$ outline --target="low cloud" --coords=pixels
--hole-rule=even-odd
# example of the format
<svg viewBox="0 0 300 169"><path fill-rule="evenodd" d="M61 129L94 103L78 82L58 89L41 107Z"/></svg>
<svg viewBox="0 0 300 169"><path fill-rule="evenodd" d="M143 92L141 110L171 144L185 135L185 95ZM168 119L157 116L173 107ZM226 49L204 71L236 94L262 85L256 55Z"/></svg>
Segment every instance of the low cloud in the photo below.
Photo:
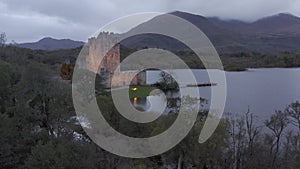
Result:
<svg viewBox="0 0 300 169"><path fill-rule="evenodd" d="M253 21L260 18L283 12L300 16L300 2L296 0L263 0L228 0L224 1L220 0L157 0L148 1L132 0L81 0L77 1L71 0L28 0L24 1L16 0L2 0L0 3L0 17L1 23L0 32L6 32L9 41L14 40L18 42L35 41L43 37L48 36L56 38L68 38L84 41L99 28L108 22L122 16L140 12L168 12L178 10L206 16L216 16L225 19L237 19L247 21Z"/></svg>

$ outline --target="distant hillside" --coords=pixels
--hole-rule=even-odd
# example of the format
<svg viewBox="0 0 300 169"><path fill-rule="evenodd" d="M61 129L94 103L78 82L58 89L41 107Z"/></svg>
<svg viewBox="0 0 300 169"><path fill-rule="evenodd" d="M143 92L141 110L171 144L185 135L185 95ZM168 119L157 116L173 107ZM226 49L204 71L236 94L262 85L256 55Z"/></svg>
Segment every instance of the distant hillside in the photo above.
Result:
<svg viewBox="0 0 300 169"><path fill-rule="evenodd" d="M289 52L300 53L300 18L289 14L280 14L268 17L266 17L251 23L235 20L223 20L216 18L207 18L202 16L184 12L177 11L170 14L172 14L185 19L201 29L207 36L216 48L219 53L231 53L245 51L251 51L263 53L279 53L288 51ZM179 50L186 49L186 47L178 42L173 40L170 38L157 35L143 35L139 36L133 37L123 42L125 46L136 48L153 47L158 47L173 50ZM132 32L150 28L154 26L158 26L165 23L163 16L158 16L142 24L131 30Z"/></svg>
<svg viewBox="0 0 300 169"><path fill-rule="evenodd" d="M209 38L216 47L221 50L225 52L231 52L232 48L237 48L242 51L244 50L243 46L240 46L244 39L246 40L247 38L240 34L226 29L218 26L211 22L206 18L202 16L188 13L182 12L177 11L170 14L175 15L184 19L185 19L201 29ZM174 50L184 50L188 48L181 43L169 37L159 35L147 34L130 38L122 43L128 47L134 48L153 47L157 47L165 49ZM163 29L162 27L166 23L164 15L160 15L146 22L139 25L130 31L129 34L136 32L139 32L143 30L159 29ZM167 25L168 28L171 25Z"/></svg>
<svg viewBox="0 0 300 169"><path fill-rule="evenodd" d="M59 40L48 37L42 39L37 42L29 43L25 43L17 44L17 46L25 48L27 48L35 50L47 50L49 51L63 49L70 49L79 47L84 45L84 42L69 40L71 39L61 39Z"/></svg>
<svg viewBox="0 0 300 169"><path fill-rule="evenodd" d="M223 20L216 18L208 18L209 20L218 26L221 27L227 28L227 29L236 31L244 34L259 35L263 36L266 35L280 35L285 36L300 35L300 18L292 15L290 14L281 13L279 14L263 18L253 22L248 23L246 22L235 20Z"/></svg>

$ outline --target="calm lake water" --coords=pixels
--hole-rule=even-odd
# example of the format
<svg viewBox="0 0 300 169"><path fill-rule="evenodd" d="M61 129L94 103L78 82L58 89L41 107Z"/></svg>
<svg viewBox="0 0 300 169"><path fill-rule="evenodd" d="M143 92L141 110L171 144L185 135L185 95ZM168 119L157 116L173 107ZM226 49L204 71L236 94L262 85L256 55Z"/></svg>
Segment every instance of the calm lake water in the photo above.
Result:
<svg viewBox="0 0 300 169"><path fill-rule="evenodd" d="M277 110L283 110L289 103L296 101L300 101L300 68L264 68L260 69L249 69L248 71L240 72L225 72L227 84L227 97L226 101L225 112L229 112L242 115L246 113L249 106L251 112L257 116L259 121L263 122L267 119ZM205 70L192 70L198 83L206 83L210 81ZM160 79L160 71L147 71L147 83L152 84ZM201 97L210 99L210 92L212 87L199 87ZM173 70L174 74L177 76L184 76L184 70ZM157 101L155 106L161 106ZM152 100L155 98L147 98Z"/></svg>

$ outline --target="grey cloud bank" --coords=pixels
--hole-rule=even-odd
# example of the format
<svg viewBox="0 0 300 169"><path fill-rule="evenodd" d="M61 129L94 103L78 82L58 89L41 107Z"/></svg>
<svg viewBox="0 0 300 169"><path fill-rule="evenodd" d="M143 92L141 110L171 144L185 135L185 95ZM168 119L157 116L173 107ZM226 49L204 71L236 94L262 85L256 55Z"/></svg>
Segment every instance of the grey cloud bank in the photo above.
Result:
<svg viewBox="0 0 300 169"><path fill-rule="evenodd" d="M257 0L179 0L154 0L150 1L130 0L80 0L76 1L72 0L25 0L0 0L0 19L1 23L0 32L6 32L8 38L8 42L14 41L19 42L35 41L47 36L61 39L67 38L84 41L102 26L110 21L129 14L140 12L168 12L178 10L205 16L216 16L225 19L236 19L246 21L253 21L260 18L283 12L295 15L300 17L300 1L296 0L263 0L265 1Z"/></svg>

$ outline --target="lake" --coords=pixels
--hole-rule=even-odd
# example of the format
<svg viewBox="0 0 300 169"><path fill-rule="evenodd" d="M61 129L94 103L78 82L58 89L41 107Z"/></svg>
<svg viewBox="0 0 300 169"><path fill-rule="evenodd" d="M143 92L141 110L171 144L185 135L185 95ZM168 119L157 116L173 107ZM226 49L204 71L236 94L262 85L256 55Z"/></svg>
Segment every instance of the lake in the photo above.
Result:
<svg viewBox="0 0 300 169"><path fill-rule="evenodd" d="M246 113L249 106L251 112L258 117L258 120L262 122L269 118L276 110L283 110L289 103L299 100L300 102L300 68L263 68L259 69L248 69L248 71L238 72L225 72L227 84L227 97L225 107L225 112L229 112L242 115ZM192 70L198 83L206 83L210 81L205 70ZM160 71L150 70L147 73L147 84L152 84L156 82L160 79ZM200 96L209 100L212 87L199 87ZM173 72L175 76L184 76L185 70L174 70ZM158 104L161 102L155 102L156 106L163 106ZM155 100L151 95L148 99Z"/></svg>

